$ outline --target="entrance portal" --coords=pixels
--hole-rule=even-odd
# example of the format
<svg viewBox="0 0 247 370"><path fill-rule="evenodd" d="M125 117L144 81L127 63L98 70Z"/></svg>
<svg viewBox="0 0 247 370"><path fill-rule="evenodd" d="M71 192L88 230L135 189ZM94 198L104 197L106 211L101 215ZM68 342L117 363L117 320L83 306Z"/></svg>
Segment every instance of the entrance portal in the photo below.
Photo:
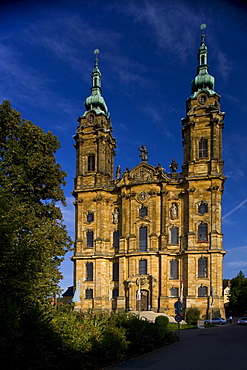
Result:
<svg viewBox="0 0 247 370"><path fill-rule="evenodd" d="M140 300L136 300L136 310L139 311L147 311L148 309L148 302L149 292L150 291L141 289L141 294L140 298L141 298Z"/></svg>

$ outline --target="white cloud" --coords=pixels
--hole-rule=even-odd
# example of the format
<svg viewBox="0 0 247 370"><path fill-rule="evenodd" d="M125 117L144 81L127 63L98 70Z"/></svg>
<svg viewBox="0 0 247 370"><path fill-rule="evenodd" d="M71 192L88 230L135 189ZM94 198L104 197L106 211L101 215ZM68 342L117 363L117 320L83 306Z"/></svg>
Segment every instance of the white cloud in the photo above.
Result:
<svg viewBox="0 0 247 370"><path fill-rule="evenodd" d="M247 198L244 200L230 211L225 215L222 217L222 221L223 220L227 217L231 215L232 213L241 208L242 208L247 201Z"/></svg>
<svg viewBox="0 0 247 370"><path fill-rule="evenodd" d="M230 267L236 268L240 269L244 267L247 267L247 261L236 261L234 262L229 262L226 264Z"/></svg>
<svg viewBox="0 0 247 370"><path fill-rule="evenodd" d="M236 277L240 270L247 276L247 246L241 246L243 247L239 247L233 248L228 250L224 258L224 277L227 278L231 279L234 277Z"/></svg>
<svg viewBox="0 0 247 370"><path fill-rule="evenodd" d="M143 1L141 6L135 2L128 3L128 6L122 7L116 5L112 6L119 11L133 18L134 22L145 24L146 34L150 36L151 41L156 47L164 52L164 50L169 50L169 53L175 54L177 60L183 61L187 59L187 57L191 50L191 45L193 45L195 41L195 34L192 25L195 24L198 28L201 23L201 18L197 11L189 4L182 1L165 2L157 1Z"/></svg>

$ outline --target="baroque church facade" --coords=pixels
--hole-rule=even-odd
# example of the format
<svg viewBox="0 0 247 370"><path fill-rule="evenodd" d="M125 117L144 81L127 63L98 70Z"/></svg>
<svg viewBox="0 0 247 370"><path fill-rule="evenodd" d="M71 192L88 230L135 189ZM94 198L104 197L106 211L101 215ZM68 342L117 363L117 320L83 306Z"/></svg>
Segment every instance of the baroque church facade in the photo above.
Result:
<svg viewBox="0 0 247 370"><path fill-rule="evenodd" d="M74 282L76 309L99 311L150 310L174 315L174 303L180 300L184 310L189 307L198 307L205 318L211 313L215 315L224 315L222 276L224 251L222 244L222 197L225 178L223 172L222 149L222 136L224 114L220 109L220 97L214 90L214 77L209 74L207 60L208 54L204 33L199 48L197 74L192 83L192 92L186 103L186 116L182 121L182 133L184 152L184 159L181 172L177 172L177 164L174 159L170 166L171 170L168 174L159 164L155 168L148 163L146 146L140 146L140 163L132 169L127 168L122 174L119 167L114 172L114 161L116 141L112 134L113 129L101 88L101 75L98 64L97 51L92 77L91 95L85 101L86 112L78 119L79 124L75 135L76 161L76 174L74 187L76 231L74 255L72 259L74 263Z"/></svg>

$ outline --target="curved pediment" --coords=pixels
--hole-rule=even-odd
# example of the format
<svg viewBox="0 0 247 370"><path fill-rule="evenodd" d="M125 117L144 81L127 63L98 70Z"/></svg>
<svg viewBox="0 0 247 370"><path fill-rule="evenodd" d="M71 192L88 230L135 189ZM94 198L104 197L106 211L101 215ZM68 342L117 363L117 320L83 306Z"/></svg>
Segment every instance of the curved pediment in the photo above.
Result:
<svg viewBox="0 0 247 370"><path fill-rule="evenodd" d="M166 175L163 168L159 165L156 167L154 167L146 163L142 162L131 170L127 168L122 177L118 182L116 185L119 187L128 185L139 184L146 184L162 182L170 182L170 178Z"/></svg>

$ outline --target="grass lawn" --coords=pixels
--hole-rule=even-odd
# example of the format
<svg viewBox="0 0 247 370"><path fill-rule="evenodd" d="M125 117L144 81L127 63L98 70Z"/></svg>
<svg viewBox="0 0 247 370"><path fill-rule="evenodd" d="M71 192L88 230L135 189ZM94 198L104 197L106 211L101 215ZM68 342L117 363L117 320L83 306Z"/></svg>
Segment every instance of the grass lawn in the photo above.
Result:
<svg viewBox="0 0 247 370"><path fill-rule="evenodd" d="M195 329L197 329L197 325L196 325L180 324L180 330ZM169 329L173 331L176 330L178 330L178 324L176 323L169 323L168 328Z"/></svg>

